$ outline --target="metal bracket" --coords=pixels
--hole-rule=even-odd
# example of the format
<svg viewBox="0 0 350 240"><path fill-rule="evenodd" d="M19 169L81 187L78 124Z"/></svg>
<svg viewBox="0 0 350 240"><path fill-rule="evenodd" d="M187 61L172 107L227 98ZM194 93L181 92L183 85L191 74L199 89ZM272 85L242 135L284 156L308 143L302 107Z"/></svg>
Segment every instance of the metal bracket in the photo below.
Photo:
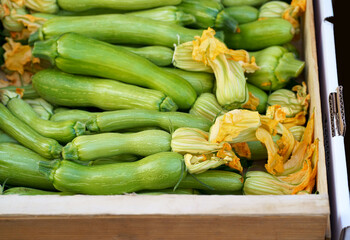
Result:
<svg viewBox="0 0 350 240"><path fill-rule="evenodd" d="M345 112L343 96L343 86L338 86L336 90L336 91L329 94L330 117L331 123L331 127L332 137L337 136L345 136L346 127Z"/></svg>

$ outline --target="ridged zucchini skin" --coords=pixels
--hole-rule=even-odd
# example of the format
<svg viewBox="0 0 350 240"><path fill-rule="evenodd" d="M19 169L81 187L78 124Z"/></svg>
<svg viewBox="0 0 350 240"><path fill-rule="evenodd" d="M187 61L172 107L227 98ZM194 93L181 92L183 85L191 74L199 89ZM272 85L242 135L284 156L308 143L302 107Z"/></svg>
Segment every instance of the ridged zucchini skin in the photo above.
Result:
<svg viewBox="0 0 350 240"><path fill-rule="evenodd" d="M56 112L51 116L50 120L53 121L63 121L70 120L79 121L85 123L90 119L90 117L94 116L98 113L96 112L91 112L83 110L77 109L70 109L68 110Z"/></svg>
<svg viewBox="0 0 350 240"><path fill-rule="evenodd" d="M68 192L93 195L106 195L130 193L145 190L154 190L174 187L181 177L186 175L183 164L183 155L172 152L161 152L144 158L135 162L120 163L95 166L85 166L66 160L54 162L50 164L43 162L39 167L42 173L46 175L53 183L56 189L64 192Z"/></svg>
<svg viewBox="0 0 350 240"><path fill-rule="evenodd" d="M99 1L93 0L56 0L60 8L69 11L77 12L84 11L92 9L101 8L129 11L148 9L163 6L174 5L178 5L182 0L161 0L163 1L155 0L97 0Z"/></svg>
<svg viewBox="0 0 350 240"><path fill-rule="evenodd" d="M56 140L61 143L66 143L72 140L77 136L85 134L85 126L82 122L71 120L56 122L48 120L45 120L39 117L29 104L22 99L18 98L13 98L7 103L7 107L13 115L28 125L40 134L45 137L51 138Z"/></svg>
<svg viewBox="0 0 350 240"><path fill-rule="evenodd" d="M267 106L268 95L266 92L259 88L251 84L247 83L247 85L249 93L250 94L259 99L259 104L256 109L260 114L264 114L266 112Z"/></svg>
<svg viewBox="0 0 350 240"><path fill-rule="evenodd" d="M201 190L211 190L220 192L223 191L227 191L234 192L242 189L243 185L242 176L236 173L228 171L218 170L207 170L206 172L191 175L189 174L180 182L179 187L182 188L191 188ZM197 178L198 180L194 179Z"/></svg>
<svg viewBox="0 0 350 240"><path fill-rule="evenodd" d="M49 138L43 136L38 133L29 126L14 116L4 105L0 103L0 128L7 134L24 146L34 151L45 158L50 159L59 158L62 150L62 147L56 140Z"/></svg>
<svg viewBox="0 0 350 240"><path fill-rule="evenodd" d="M42 190L33 188L25 187L11 187L3 192L3 195L21 195L21 196L25 195L29 196L42 195L63 195L61 196L70 195L74 195L73 193L54 191Z"/></svg>
<svg viewBox="0 0 350 240"><path fill-rule="evenodd" d="M236 6L228 7L224 8L224 12L235 19L239 24L242 24L252 22L257 20L259 16L259 11L257 8L247 5L244 5L240 6ZM220 16L221 15L217 16L220 17Z"/></svg>
<svg viewBox="0 0 350 240"><path fill-rule="evenodd" d="M50 103L62 106L75 107L96 107L105 110L130 109L150 109L160 111L175 111L177 108L176 104L168 97L163 93L159 91L151 89L147 89L132 85L108 79L103 79L70 74L54 69L45 69L35 74L32 79L32 83L39 95Z"/></svg>
<svg viewBox="0 0 350 240"><path fill-rule="evenodd" d="M18 143L15 139L11 137L1 130L0 131L0 143Z"/></svg>
<svg viewBox="0 0 350 240"><path fill-rule="evenodd" d="M192 86L184 79L176 75L165 71L148 60L119 47L114 45L74 33L67 33L58 37L42 42L35 42L33 50L33 55L38 57L49 58L51 62L55 64L57 68L67 73L87 75L117 80L122 82L139 86L160 91L168 96L183 110L189 109L196 99L197 95Z"/></svg>
<svg viewBox="0 0 350 240"><path fill-rule="evenodd" d="M83 16L65 16L49 19L51 20L46 21L39 30L28 39L31 44L39 40L46 40L55 36L70 32L78 33L87 37L94 38L106 42L116 44L150 46L154 45L174 48L174 44L179 44L185 42L194 40L194 37L202 35L202 30L198 29L191 29L175 24L167 23L151 19L134 16L130 16L123 14L101 14L103 15ZM221 32L216 35L222 37L223 37Z"/></svg>
<svg viewBox="0 0 350 240"><path fill-rule="evenodd" d="M236 49L244 49L250 51L260 50L274 45L282 45L289 42L293 39L295 30L290 22L281 18L269 18L239 25L240 31L236 33L225 32L225 42L229 48Z"/></svg>
<svg viewBox="0 0 350 240"><path fill-rule="evenodd" d="M209 73L205 72L195 72L183 70L178 68L165 67L161 69L163 69L168 72L175 74L183 78L190 83L195 90L198 96L203 93L208 92L212 92L214 86L215 78L214 74Z"/></svg>
<svg viewBox="0 0 350 240"><path fill-rule="evenodd" d="M35 188L46 190L53 190L55 189L50 181L43 176L39 171L39 162L44 162L48 163L50 161L42 157L36 153L25 147L21 145L13 143L0 143L0 182L4 184L5 180L7 185L14 186L30 187Z"/></svg>
<svg viewBox="0 0 350 240"><path fill-rule="evenodd" d="M183 127L187 127L198 128L204 131L209 131L211 124L209 120L186 113L182 112L159 112L151 110L140 110L128 110L110 111L99 113L89 119L86 124L87 128L90 132L109 132L142 127L159 127L167 131L172 131L178 128Z"/></svg>
<svg viewBox="0 0 350 240"><path fill-rule="evenodd" d="M105 133L90 135L86 135L77 137L63 148L62 153L63 159L71 160L90 161L95 159L123 154L131 154L145 157L160 152L171 151L171 136L168 132L161 130L146 130L141 132L131 133Z"/></svg>
<svg viewBox="0 0 350 240"><path fill-rule="evenodd" d="M143 57L147 59L156 65L162 67L172 65L173 51L172 49L167 47L161 46L154 46L136 47L132 47L120 45L118 45L118 46L138 55Z"/></svg>

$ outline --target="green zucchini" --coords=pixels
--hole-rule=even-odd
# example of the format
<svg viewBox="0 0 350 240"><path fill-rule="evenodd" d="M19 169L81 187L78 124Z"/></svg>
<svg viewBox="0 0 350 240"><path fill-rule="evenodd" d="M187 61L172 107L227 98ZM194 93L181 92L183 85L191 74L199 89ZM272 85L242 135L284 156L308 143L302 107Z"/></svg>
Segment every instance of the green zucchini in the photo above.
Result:
<svg viewBox="0 0 350 240"><path fill-rule="evenodd" d="M67 0L56 0L60 8L69 11L77 12L84 11L91 9L99 8L103 8L119 10L133 11L137 10L148 9L162 6L175 5L181 3L181 0L161 0L163 1L155 0L97 0L99 1L93 0L73 0L75 1Z"/></svg>
<svg viewBox="0 0 350 240"><path fill-rule="evenodd" d="M87 165L92 166L96 165L100 165L117 163L124 162L133 162L138 160L142 158L141 157L131 154L119 154L121 155L116 155L111 157L99 158L91 161L84 165ZM80 163L86 163L84 162L80 161L82 162Z"/></svg>
<svg viewBox="0 0 350 240"><path fill-rule="evenodd" d="M252 6L247 5L243 5L241 6L237 6L227 7L221 12L224 13L230 16L235 19L238 23L238 24L242 24L252 22L258 20L259 14L259 10L256 8ZM221 21L220 18L222 17L222 13L217 16L217 21Z"/></svg>
<svg viewBox="0 0 350 240"><path fill-rule="evenodd" d="M38 133L33 129L29 126L17 118L0 102L0 128L7 134L24 146L34 151L45 158L50 159L59 158L62 150L62 146L55 140L50 138L44 137Z"/></svg>
<svg viewBox="0 0 350 240"><path fill-rule="evenodd" d="M214 74L209 73L205 72L196 72L188 71L176 68L172 68L168 67L166 68L162 68L168 72L175 74L183 78L190 83L195 90L198 96L203 93L210 92L212 92L215 80L215 78Z"/></svg>
<svg viewBox="0 0 350 240"><path fill-rule="evenodd" d="M92 135L86 135L77 137L63 148L62 153L63 158L69 160L91 161L92 160L105 157L109 157L122 154L132 154L140 156L146 156L161 152L171 151L170 143L171 139L171 135L165 131L159 130L146 130L141 132L131 133L104 133Z"/></svg>
<svg viewBox="0 0 350 240"><path fill-rule="evenodd" d="M270 0L222 0L222 2L226 7L237 6L242 6L246 5L251 6L256 6L258 7Z"/></svg>
<svg viewBox="0 0 350 240"><path fill-rule="evenodd" d="M53 190L55 189L50 181L47 180L39 171L39 162L43 162L48 163L50 161L42 157L36 153L25 147L21 145L13 143L0 143L0 182L2 183L6 181L6 185L16 186L29 187L41 189L46 190Z"/></svg>
<svg viewBox="0 0 350 240"><path fill-rule="evenodd" d="M53 114L53 109L54 107L43 99L41 98L38 98L34 99L25 99L25 102L29 104L40 118L45 120L49 120Z"/></svg>
<svg viewBox="0 0 350 240"><path fill-rule="evenodd" d="M105 195L131 193L143 190L152 190L170 188L175 186L182 176L186 175L183 164L183 155L172 152L161 152L144 158L135 162L119 163L95 166L85 166L69 161L53 161L52 163L42 162L39 165L39 170L44 174L52 181L55 188L61 191L66 192L95 195Z"/></svg>
<svg viewBox="0 0 350 240"><path fill-rule="evenodd" d="M196 20L195 23L187 25L190 27L195 28L207 29L209 27L219 29L226 29L235 32L237 27L237 22L234 18L229 15L225 14L224 10L224 6L218 1L214 0L182 0L181 4L177 7L186 13L190 14L195 17Z"/></svg>
<svg viewBox="0 0 350 240"><path fill-rule="evenodd" d="M6 133L1 130L0 131L0 143L18 143L15 139L8 135Z"/></svg>
<svg viewBox="0 0 350 240"><path fill-rule="evenodd" d="M291 41L294 37L295 31L291 23L281 18L268 18L270 19L265 19L247 23L240 25L240 31L235 33L229 32L225 32L225 42L229 48L234 49L244 49L250 51L260 50L274 45L282 45Z"/></svg>
<svg viewBox="0 0 350 240"><path fill-rule="evenodd" d="M146 10L138 11L134 11L126 13L124 14L127 15L141 17L148 18L159 21L175 24L184 25L188 25L193 23L196 22L196 18L193 15L186 13L178 8L177 6L163 6L165 7L160 7Z"/></svg>
<svg viewBox="0 0 350 240"><path fill-rule="evenodd" d="M43 119L39 117L30 105L21 98L13 98L8 101L6 106L10 110L13 115L28 125L41 135L48 138L54 139L61 143L66 143L72 140L77 136L83 135L85 132L85 124L78 121L69 120L57 122L52 121Z"/></svg>
<svg viewBox="0 0 350 240"><path fill-rule="evenodd" d="M191 29L175 24L168 23L150 19L122 14L102 14L104 15L82 16L64 16L51 19L47 21L33 34L29 38L30 45L38 40L46 40L58 35L70 32L76 33L99 40L115 44L136 45L146 46L151 45L163 46L167 47L174 48L174 44L179 44L185 42L194 40L194 37L202 35L202 30L198 29ZM217 37L223 37L223 33L217 33Z"/></svg>
<svg viewBox="0 0 350 240"><path fill-rule="evenodd" d="M199 96L194 104L190 110L189 113L195 116L198 116L208 120L213 123L214 123L215 120L217 116L221 115L227 112L227 111L222 108L218 102L214 93L204 93Z"/></svg>
<svg viewBox="0 0 350 240"><path fill-rule="evenodd" d="M191 188L201 190L211 190L220 192L225 191L235 192L243 188L242 176L236 173L228 171L218 170L208 170L202 173L196 174L189 174L179 183L179 188Z"/></svg>
<svg viewBox="0 0 350 240"><path fill-rule="evenodd" d="M257 65L261 68L253 73L246 74L247 78L247 82L251 83L257 87L266 91L273 91L279 89L284 88L292 78L296 78L301 74L304 69L305 65L305 61L302 61L296 58L293 53L290 52L285 48L281 46L273 46L254 52L250 52L249 55L255 57Z"/></svg>
<svg viewBox="0 0 350 240"><path fill-rule="evenodd" d="M87 123L85 122L90 119L90 117L94 116L99 113L97 112L91 112L83 110L77 109L69 109L71 110L61 111L54 113L50 119L50 121L64 121L68 120L79 121L83 123Z"/></svg>
<svg viewBox="0 0 350 240"><path fill-rule="evenodd" d="M45 69L35 74L32 79L33 85L42 98L53 104L71 107L96 107L105 110L130 109L150 109L160 111L175 111L177 108L176 104L168 97L163 93L159 91L151 89L147 89L132 85L123 83L117 81L106 79L99 79L90 77L74 75L66 73L53 69Z"/></svg>
<svg viewBox="0 0 350 240"><path fill-rule="evenodd" d="M162 189L157 191L150 190L146 190L140 191L135 194L140 195L154 195L171 194L191 194L189 195L195 194L199 194L199 192L197 190L193 189L187 189L183 188L179 189L179 188L176 189L170 188L166 189Z"/></svg>
<svg viewBox="0 0 350 240"><path fill-rule="evenodd" d="M254 97L258 99L258 106L251 108L251 110L255 110L259 112L260 114L264 114L265 113L267 108L268 94L264 91L257 87L251 84L247 83L247 85L249 93L249 97Z"/></svg>
<svg viewBox="0 0 350 240"><path fill-rule="evenodd" d="M189 127L198 128L204 131L209 131L211 126L211 122L207 120L200 117L194 116L190 114L182 112L160 112L152 110L138 110L125 110L111 111L99 113L89 119L86 124L87 128L90 132L105 132L118 131L128 129L143 127L160 127L160 128L170 132L175 130L181 127Z"/></svg>
<svg viewBox="0 0 350 240"><path fill-rule="evenodd" d="M181 110L189 109L194 102L197 96L195 91L191 85L184 79L176 75L165 71L148 60L119 47L74 33L68 33L49 40L35 43L33 51L33 56L49 59L53 63L61 70L69 73L95 76L104 78L108 78L143 87L161 91L173 100Z"/></svg>
<svg viewBox="0 0 350 240"><path fill-rule="evenodd" d="M118 46L138 55L143 57L147 59L156 65L162 67L168 66L172 64L173 53L174 53L172 49L167 47L161 46L155 46L135 47L131 47L119 45Z"/></svg>
<svg viewBox="0 0 350 240"><path fill-rule="evenodd" d="M74 195L73 193L56 191L50 191L37 189L33 188L25 187L13 187L8 189L3 192L3 195L26 195L30 196L37 195L59 195L63 196L70 195Z"/></svg>

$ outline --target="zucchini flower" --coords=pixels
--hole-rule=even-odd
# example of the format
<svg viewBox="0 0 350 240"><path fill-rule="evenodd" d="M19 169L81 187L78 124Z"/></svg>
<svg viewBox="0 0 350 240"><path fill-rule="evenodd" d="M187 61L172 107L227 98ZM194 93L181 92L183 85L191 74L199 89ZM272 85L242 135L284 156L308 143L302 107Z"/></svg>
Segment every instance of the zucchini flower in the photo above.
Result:
<svg viewBox="0 0 350 240"><path fill-rule="evenodd" d="M53 14L59 11L59 7L57 3L57 0L23 0L26 7L37 12L45 13L49 13Z"/></svg>
<svg viewBox="0 0 350 240"><path fill-rule="evenodd" d="M292 194L295 186L286 182L285 182L270 174L262 171L248 171L246 175L246 179L243 187L243 191L245 195L288 195Z"/></svg>
<svg viewBox="0 0 350 240"><path fill-rule="evenodd" d="M282 18L290 22L293 26L297 34L300 30L300 28L299 17L303 15L306 10L306 0L292 0L291 4L290 5L284 12L282 16Z"/></svg>
<svg viewBox="0 0 350 240"><path fill-rule="evenodd" d="M282 18L290 22L295 30L296 34L300 31L300 27L299 18L305 12L306 8L306 0L292 0L290 5L288 3L281 1L271 1L264 4L260 7L259 12L259 20L269 18Z"/></svg>
<svg viewBox="0 0 350 240"><path fill-rule="evenodd" d="M259 10L259 20L269 18L282 18L282 16L286 9L290 7L291 6L287 3L282 1L269 1L261 6Z"/></svg>
<svg viewBox="0 0 350 240"><path fill-rule="evenodd" d="M218 143L212 143L208 141L208 133L199 129L193 128L177 128L172 135L171 145L172 151L177 152L183 154L189 153L194 154L208 154L219 151L222 147L222 145Z"/></svg>
<svg viewBox="0 0 350 240"><path fill-rule="evenodd" d="M317 138L310 146L306 151L300 162L302 164L300 169L296 171L291 173L278 176L274 176L268 173L260 171L249 171L246 175L246 179L245 184L243 189L245 194L253 195L290 194L308 194L312 193L316 183L317 170L319 154L319 141Z"/></svg>
<svg viewBox="0 0 350 240"><path fill-rule="evenodd" d="M177 46L175 46L173 58L173 65L178 68L189 71L200 72L204 72L213 73L213 71L211 67L206 65L202 62L196 61L192 58L193 47L193 43L192 41L190 42L186 42L181 44Z"/></svg>
<svg viewBox="0 0 350 240"><path fill-rule="evenodd" d="M253 141L257 140L255 133L259 126L261 125L259 113L257 111L253 111L238 109L226 113L223 115L218 117L215 122L212 126L209 133L209 142L214 143L220 143L224 142L235 143Z"/></svg>
<svg viewBox="0 0 350 240"><path fill-rule="evenodd" d="M288 52L286 48L279 46L272 46L256 52L250 52L250 55L256 59L256 64L261 68L252 73L247 73L247 81L252 84L266 91L275 90L285 87L289 81L293 78L297 78L302 72L305 66L305 62L295 58L294 53Z"/></svg>
<svg viewBox="0 0 350 240"><path fill-rule="evenodd" d="M6 38L6 42L3 46L5 51L4 56L5 63L2 67L2 69L5 73L7 78L11 83L11 85L19 86L24 85L28 85L31 81L31 76L36 72L42 69L42 66L40 66L40 59L32 56L32 51L31 47L27 45L23 45L19 42L15 42L12 38Z"/></svg>
<svg viewBox="0 0 350 240"><path fill-rule="evenodd" d="M307 113L309 104L310 96L307 92L307 87L304 81L301 85L297 85L292 88L292 90L284 89L279 89L270 94L267 102L269 106L276 105L280 105L286 113L286 117L292 117L296 116L296 114L300 112L304 112Z"/></svg>
<svg viewBox="0 0 350 240"><path fill-rule="evenodd" d="M214 73L216 80L216 96L220 105L229 110L240 107L240 106L248 101L248 92L244 71L249 72L253 72L259 68L255 63L254 57L251 61L249 55L245 50L236 50L228 49L224 43L214 37L215 33L214 29L208 28L208 30L203 31L202 37L196 36L194 41L190 43L186 43L177 47L174 52L174 66L181 68L185 65L184 69L190 71L198 71L200 68L202 72L205 68L209 67ZM178 51L185 45L187 49L186 57L180 58ZM200 63L201 64L195 64L192 70L189 63L190 55L191 52L192 61Z"/></svg>
<svg viewBox="0 0 350 240"><path fill-rule="evenodd" d="M25 1L1 0L0 11L0 17L2 21L4 28L10 31L11 37L15 39L15 40L19 40L28 39L30 34L35 33L39 27L47 20L41 17L36 17L35 14L31 14L26 10L24 2Z"/></svg>
<svg viewBox="0 0 350 240"><path fill-rule="evenodd" d="M189 173L198 174L204 172L209 169L214 168L216 168L226 163L226 161L217 157L215 157L215 154L210 155L212 156L200 155L196 156L196 155L189 154L185 154L184 156L184 160L187 170Z"/></svg>
<svg viewBox="0 0 350 240"><path fill-rule="evenodd" d="M281 108L281 106L279 105L273 105L268 107L265 115L260 115L262 124L267 130L274 135L278 132L278 123L282 123L288 129L294 126L301 126L305 124L306 122L306 115L307 113L303 111L298 113L293 117L286 117L287 113L285 108Z"/></svg>
<svg viewBox="0 0 350 240"><path fill-rule="evenodd" d="M36 99L26 99L25 102L27 102L40 117L41 118L45 120L49 120L53 114L53 106L42 98L38 98Z"/></svg>
<svg viewBox="0 0 350 240"><path fill-rule="evenodd" d="M210 93L202 93L197 99L192 107L189 112L189 113L193 115L202 117L209 120L209 121L214 122L216 118L217 117L227 112L223 109L217 101L217 100L214 94Z"/></svg>
<svg viewBox="0 0 350 240"><path fill-rule="evenodd" d="M290 127L289 130L293 135L296 141L299 141L297 142L301 141L302 137L303 136L305 131L305 127L303 126L292 126L294 127Z"/></svg>

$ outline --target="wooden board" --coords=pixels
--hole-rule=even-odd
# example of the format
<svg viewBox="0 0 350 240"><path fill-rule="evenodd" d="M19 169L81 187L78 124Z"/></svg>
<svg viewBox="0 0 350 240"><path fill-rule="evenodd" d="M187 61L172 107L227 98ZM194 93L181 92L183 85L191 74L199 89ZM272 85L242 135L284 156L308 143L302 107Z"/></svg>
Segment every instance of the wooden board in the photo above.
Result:
<svg viewBox="0 0 350 240"><path fill-rule="evenodd" d="M311 109L315 109L315 136L320 140L317 188L320 194L316 195L281 196L184 196L180 195L140 196L133 195L111 196L0 196L0 239L122 239L279 239L324 239L330 237L329 220L329 201L328 196L320 94L318 75L316 43L312 1L308 0L307 11L303 21L303 46L305 50L303 56L306 60L305 77L311 97Z"/></svg>

